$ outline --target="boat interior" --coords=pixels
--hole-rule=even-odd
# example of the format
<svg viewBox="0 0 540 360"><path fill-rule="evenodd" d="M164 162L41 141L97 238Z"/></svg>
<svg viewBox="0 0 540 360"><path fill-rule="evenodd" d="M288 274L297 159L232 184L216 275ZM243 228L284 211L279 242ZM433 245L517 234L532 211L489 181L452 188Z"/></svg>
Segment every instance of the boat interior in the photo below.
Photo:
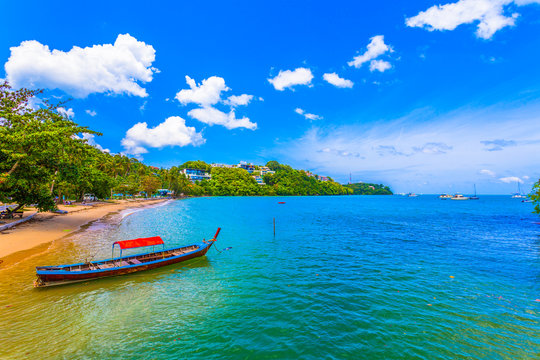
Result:
<svg viewBox="0 0 540 360"><path fill-rule="evenodd" d="M87 271L108 269L134 265L138 265L157 260L159 260L173 257L188 253L198 249L198 245L192 245L190 246L161 251L118 258L102 261L90 262L83 264L79 264L59 267L55 266L49 266L37 267L36 270L53 271L57 270L60 271L71 271L75 272L80 271Z"/></svg>

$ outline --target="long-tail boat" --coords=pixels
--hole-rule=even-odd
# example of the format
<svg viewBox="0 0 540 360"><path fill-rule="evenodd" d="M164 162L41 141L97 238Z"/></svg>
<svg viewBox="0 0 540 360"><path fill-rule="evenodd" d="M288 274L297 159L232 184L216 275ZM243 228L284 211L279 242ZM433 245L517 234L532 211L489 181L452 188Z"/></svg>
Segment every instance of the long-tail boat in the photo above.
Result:
<svg viewBox="0 0 540 360"><path fill-rule="evenodd" d="M159 236L114 242L112 246L112 254L110 259L68 265L52 266L42 266L36 267L37 280L33 283L35 287L41 287L65 284L121 275L157 268L181 262L198 257L204 256L216 240L222 228L218 228L216 233L212 239L208 240L203 239L201 243L181 247L165 249L165 243ZM127 249L151 246L155 247L157 245L162 245L162 250L122 257L122 250ZM116 258L113 257L116 244L120 249L120 256Z"/></svg>

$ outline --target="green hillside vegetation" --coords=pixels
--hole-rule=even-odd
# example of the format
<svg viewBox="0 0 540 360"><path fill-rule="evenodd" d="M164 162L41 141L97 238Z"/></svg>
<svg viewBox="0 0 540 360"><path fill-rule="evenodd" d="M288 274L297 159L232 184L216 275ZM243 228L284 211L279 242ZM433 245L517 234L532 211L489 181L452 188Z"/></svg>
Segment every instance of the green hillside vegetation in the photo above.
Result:
<svg viewBox="0 0 540 360"><path fill-rule="evenodd" d="M204 194L216 196L244 196L267 195L275 195L258 184L248 171L240 168L216 168L211 169L212 180L200 181L199 186L204 190Z"/></svg>
<svg viewBox="0 0 540 360"><path fill-rule="evenodd" d="M197 161L188 161L179 166L180 169L186 169L184 168L192 169L205 170L203 171L209 172L212 170L212 166L203 161L199 160L195 160Z"/></svg>
<svg viewBox="0 0 540 360"><path fill-rule="evenodd" d="M533 202L534 206L534 212L538 214L540 214L540 180L538 180L533 186L531 194L528 195L529 199Z"/></svg>
<svg viewBox="0 0 540 360"><path fill-rule="evenodd" d="M264 176L265 185L258 185L252 175L245 170L240 168L212 168L211 173L213 179L197 182L191 192L200 195L227 196L249 196L262 195L266 196L281 195L351 195L352 191L333 181L323 182L307 175L306 171L293 169L288 165L279 164L274 160L265 165L272 169L276 169L276 174L268 174Z"/></svg>
<svg viewBox="0 0 540 360"><path fill-rule="evenodd" d="M347 188L351 189L354 195L392 195L393 193L389 187L381 184L363 183L352 183L354 184L343 185Z"/></svg>
<svg viewBox="0 0 540 360"><path fill-rule="evenodd" d="M276 169L276 174L268 174L264 176L264 181L267 185L266 186L272 187L277 195L348 195L353 194L351 190L332 180L328 181L320 181L313 176L309 176L304 170L296 170L287 165L283 165L274 161L267 164L270 169Z"/></svg>

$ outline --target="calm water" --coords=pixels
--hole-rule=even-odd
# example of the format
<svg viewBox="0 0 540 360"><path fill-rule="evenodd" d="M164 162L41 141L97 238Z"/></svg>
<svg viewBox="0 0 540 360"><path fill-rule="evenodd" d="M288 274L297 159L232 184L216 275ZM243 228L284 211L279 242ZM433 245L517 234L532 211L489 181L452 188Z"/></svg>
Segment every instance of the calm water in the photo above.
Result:
<svg viewBox="0 0 540 360"><path fill-rule="evenodd" d="M123 217L121 213L93 225L85 232L54 243L48 251L0 270L0 359L135 359L192 358L211 359L264 358L287 359L540 359L540 279L540 227L530 205L508 197L484 196L478 201L441 201L432 196L415 197L338 197L240 198L203 198L178 201ZM224 252L210 251L207 257L149 272L48 289L33 289L34 267L109 256L112 241L160 234L168 244L187 244L211 237L219 225L223 229L216 247ZM277 226L274 238L271 221L275 216Z"/></svg>

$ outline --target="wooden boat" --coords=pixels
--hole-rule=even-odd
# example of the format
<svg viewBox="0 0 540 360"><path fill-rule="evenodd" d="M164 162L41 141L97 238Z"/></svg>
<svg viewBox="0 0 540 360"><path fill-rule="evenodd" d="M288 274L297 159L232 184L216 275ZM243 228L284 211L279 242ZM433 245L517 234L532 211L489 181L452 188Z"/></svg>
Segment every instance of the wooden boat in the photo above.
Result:
<svg viewBox="0 0 540 360"><path fill-rule="evenodd" d="M201 243L181 247L165 249L165 245L162 239L158 236L154 237L120 241L114 242L112 246L112 256L116 245L120 247L120 256L114 259L113 255L110 259L68 265L52 266L42 266L36 267L37 280L33 283L35 287L41 287L65 284L121 275L157 268L181 262L198 257L204 256L216 240L222 228L218 228L216 233L212 239L208 240L203 239ZM151 246L155 247L157 245L163 245L162 251L144 253L122 257L122 250L126 249Z"/></svg>

